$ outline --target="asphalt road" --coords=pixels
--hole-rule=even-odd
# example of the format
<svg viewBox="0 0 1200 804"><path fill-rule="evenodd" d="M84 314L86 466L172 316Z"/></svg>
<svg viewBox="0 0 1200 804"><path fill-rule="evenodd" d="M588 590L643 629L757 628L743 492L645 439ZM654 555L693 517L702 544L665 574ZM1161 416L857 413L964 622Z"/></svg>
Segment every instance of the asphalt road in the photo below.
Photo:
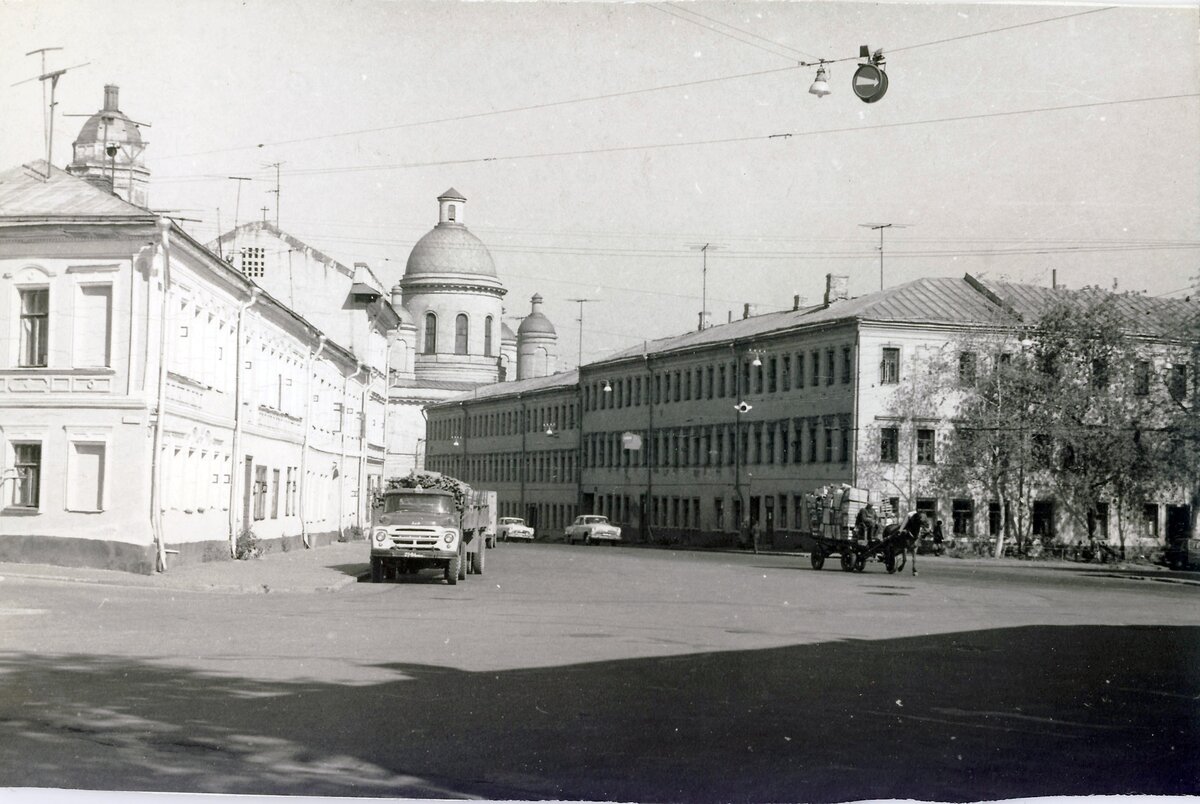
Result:
<svg viewBox="0 0 1200 804"><path fill-rule="evenodd" d="M208 593L5 578L0 593L0 786L364 796L708 802L837 801L885 798L964 800L1094 793L1200 793L1200 586L1158 582L1164 575L1088 568L997 567L921 557L920 576L886 574L876 563L861 574L813 570L800 558L537 544L503 544L488 553L487 573L451 588L430 577L385 584L358 583L320 595Z"/></svg>

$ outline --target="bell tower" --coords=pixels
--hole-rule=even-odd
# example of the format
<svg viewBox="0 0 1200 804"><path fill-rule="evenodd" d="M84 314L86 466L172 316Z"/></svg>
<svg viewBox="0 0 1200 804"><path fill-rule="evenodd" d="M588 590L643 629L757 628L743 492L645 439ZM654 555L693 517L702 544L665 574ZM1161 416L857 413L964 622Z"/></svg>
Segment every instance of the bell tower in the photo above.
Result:
<svg viewBox="0 0 1200 804"><path fill-rule="evenodd" d="M67 168L68 172L137 206L147 207L150 171L144 166L143 153L147 144L142 138L140 127L146 125L132 120L119 109L119 86L105 85L103 107L85 122L73 144L73 159Z"/></svg>

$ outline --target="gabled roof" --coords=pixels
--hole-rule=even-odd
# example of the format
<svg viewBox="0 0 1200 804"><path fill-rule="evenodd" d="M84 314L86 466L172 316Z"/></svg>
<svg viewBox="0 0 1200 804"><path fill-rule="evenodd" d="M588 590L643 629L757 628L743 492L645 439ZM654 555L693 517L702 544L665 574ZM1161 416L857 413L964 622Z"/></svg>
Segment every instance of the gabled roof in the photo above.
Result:
<svg viewBox="0 0 1200 804"><path fill-rule="evenodd" d="M125 219L132 221L150 221L157 217L148 210L130 203L56 167L50 166L48 180L46 160L37 160L0 173L0 218L10 220L57 220L85 221L102 217L106 220Z"/></svg>
<svg viewBox="0 0 1200 804"><path fill-rule="evenodd" d="M1107 294L1099 289L1070 290L979 280L969 274L962 277L924 278L863 296L790 311L770 313L652 341L595 361L594 365L616 362L649 354L659 354L768 337L772 334L845 322L931 326L987 327L1035 321L1054 300L1084 300L1088 294ZM1195 303L1132 294L1118 294L1118 309L1122 314L1122 324L1133 334L1168 337L1178 332L1181 316L1194 315Z"/></svg>

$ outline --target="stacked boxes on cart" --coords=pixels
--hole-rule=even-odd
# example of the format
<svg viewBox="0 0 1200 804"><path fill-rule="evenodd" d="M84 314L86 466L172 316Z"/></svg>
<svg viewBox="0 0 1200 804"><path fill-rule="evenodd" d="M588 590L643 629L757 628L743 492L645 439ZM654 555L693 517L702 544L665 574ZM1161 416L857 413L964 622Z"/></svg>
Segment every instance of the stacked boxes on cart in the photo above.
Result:
<svg viewBox="0 0 1200 804"><path fill-rule="evenodd" d="M889 501L885 500L879 491L860 489L844 484L838 486L822 486L804 497L808 508L813 529L826 538L833 539L855 539L854 527L858 514L868 503L875 507L879 527L896 521L897 515ZM860 541L866 542L865 533Z"/></svg>

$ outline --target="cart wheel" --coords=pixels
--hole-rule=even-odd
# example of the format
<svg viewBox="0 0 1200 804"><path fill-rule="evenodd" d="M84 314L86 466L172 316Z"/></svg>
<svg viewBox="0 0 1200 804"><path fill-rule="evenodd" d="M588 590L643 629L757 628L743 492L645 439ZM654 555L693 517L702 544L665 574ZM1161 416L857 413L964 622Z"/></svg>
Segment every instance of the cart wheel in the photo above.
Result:
<svg viewBox="0 0 1200 804"><path fill-rule="evenodd" d="M863 572L865 568L866 558L865 554L859 554L853 557L853 572Z"/></svg>
<svg viewBox="0 0 1200 804"><path fill-rule="evenodd" d="M825 560L825 555L819 551L815 550L810 553L810 559L811 565L814 570L822 570Z"/></svg>
<svg viewBox="0 0 1200 804"><path fill-rule="evenodd" d="M840 565L842 570L848 572L853 571L854 567L854 557L852 553L842 553L840 556Z"/></svg>

